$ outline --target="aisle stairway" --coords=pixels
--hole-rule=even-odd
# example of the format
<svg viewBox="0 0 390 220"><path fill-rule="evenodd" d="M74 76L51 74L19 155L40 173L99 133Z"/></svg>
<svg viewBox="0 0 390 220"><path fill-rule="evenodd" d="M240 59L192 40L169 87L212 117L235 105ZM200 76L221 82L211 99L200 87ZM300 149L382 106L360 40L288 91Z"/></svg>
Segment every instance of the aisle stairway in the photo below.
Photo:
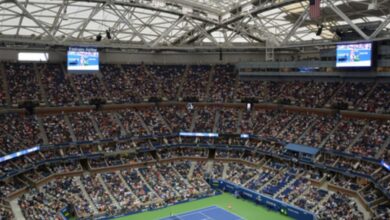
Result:
<svg viewBox="0 0 390 220"><path fill-rule="evenodd" d="M110 198L112 202L113 200L114 205L119 209L121 209L121 208L118 202L112 194L108 188L100 174L97 174L97 178L100 183L103 187L106 193L108 193L108 194Z"/></svg>
<svg viewBox="0 0 390 220"><path fill-rule="evenodd" d="M5 95L6 101L6 102L9 106L11 103L10 95L8 91L9 91L7 78L6 75L4 65L5 64L1 62L0 65L0 74L1 74L0 78L2 79L2 83L3 91Z"/></svg>
<svg viewBox="0 0 390 220"><path fill-rule="evenodd" d="M18 204L18 199L13 199L15 200L10 201L10 204L11 208L16 220L25 220L25 217L24 217L21 209L19 205ZM1 219L1 215L0 217Z"/></svg>
<svg viewBox="0 0 390 220"><path fill-rule="evenodd" d="M98 211L96 207L86 190L83 184L82 184L79 176L75 176L74 178L77 185L79 186L84 197L88 202L94 213L94 214L98 214Z"/></svg>

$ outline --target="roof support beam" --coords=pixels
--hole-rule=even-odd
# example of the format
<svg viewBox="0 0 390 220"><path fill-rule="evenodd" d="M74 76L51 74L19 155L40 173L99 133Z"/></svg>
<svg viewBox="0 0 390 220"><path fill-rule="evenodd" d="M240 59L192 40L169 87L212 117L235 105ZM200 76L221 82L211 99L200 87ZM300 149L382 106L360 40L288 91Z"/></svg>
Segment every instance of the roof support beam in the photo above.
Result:
<svg viewBox="0 0 390 220"><path fill-rule="evenodd" d="M203 28L197 24L190 20L189 19L189 23L191 23L195 28L196 29L200 31L202 36L206 37L207 38L216 45L218 45L218 43L216 39L211 35ZM188 43L188 42L189 41L185 42Z"/></svg>
<svg viewBox="0 0 390 220"><path fill-rule="evenodd" d="M369 39L373 39L377 37L377 36L390 22L390 16L389 14L386 18L378 27L371 35L369 38Z"/></svg>
<svg viewBox="0 0 390 220"><path fill-rule="evenodd" d="M160 41L166 37L177 25L185 19L185 16L182 16L178 18L175 22L171 24L171 26L164 31L152 44L151 46L153 47L157 46L158 43L160 43Z"/></svg>
<svg viewBox="0 0 390 220"><path fill-rule="evenodd" d="M124 16L118 9L115 4L109 4L109 6L120 19L131 29L135 36L136 34L145 45L149 46L148 44L142 35Z"/></svg>
<svg viewBox="0 0 390 220"><path fill-rule="evenodd" d="M49 30L45 28L41 21L40 21L33 16L23 5L16 0L15 2L14 0L15 5L21 10L22 10L23 14L27 17L33 21L49 36L53 41L58 42L58 40L51 34Z"/></svg>
<svg viewBox="0 0 390 220"><path fill-rule="evenodd" d="M259 6L247 12L253 15L257 15L259 13L282 7L291 4L303 1L304 0L283 0L279 1L270 1L269 4L262 4ZM246 16L245 14L240 14L238 15L230 18L216 26L207 30L207 33L211 33L220 29L221 28L226 27L230 24L234 23L240 20ZM203 35L198 35L187 41L190 43L196 41L196 39Z"/></svg>
<svg viewBox="0 0 390 220"><path fill-rule="evenodd" d="M65 5L61 5L58 10L55 18L50 29L50 32L55 36L56 31L57 33L58 26L60 23L61 15L63 10L66 6Z"/></svg>
<svg viewBox="0 0 390 220"><path fill-rule="evenodd" d="M105 6L105 4L101 4L101 6L98 2L91 12L86 20L81 24L80 25L76 30L67 36L69 37L73 36L72 35L78 31L79 31L77 38L79 38L84 35L83 34L85 30L89 23L95 15L99 13Z"/></svg>
<svg viewBox="0 0 390 220"><path fill-rule="evenodd" d="M288 43L289 39L295 34L297 29L301 26L306 19L309 13L308 6L305 10L296 21L290 31L287 35L283 40L282 44L284 45Z"/></svg>
<svg viewBox="0 0 390 220"><path fill-rule="evenodd" d="M362 37L366 40L370 39L369 38L359 27L350 20L348 16L347 16L336 6L335 6L331 0L326 0L327 5L348 24Z"/></svg>

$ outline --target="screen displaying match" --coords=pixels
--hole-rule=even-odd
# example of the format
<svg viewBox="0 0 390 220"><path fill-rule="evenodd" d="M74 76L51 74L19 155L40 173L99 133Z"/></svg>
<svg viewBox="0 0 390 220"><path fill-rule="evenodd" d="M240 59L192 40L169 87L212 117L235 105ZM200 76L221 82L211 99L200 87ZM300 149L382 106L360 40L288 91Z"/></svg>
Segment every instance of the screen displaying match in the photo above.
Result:
<svg viewBox="0 0 390 220"><path fill-rule="evenodd" d="M345 44L337 45L336 56L336 67L371 67L372 65L372 43L356 43L352 44Z"/></svg>
<svg viewBox="0 0 390 220"><path fill-rule="evenodd" d="M72 47L69 47L67 54L67 68L68 72L72 73L86 73L95 72L99 71L99 53L96 48L73 47Z"/></svg>

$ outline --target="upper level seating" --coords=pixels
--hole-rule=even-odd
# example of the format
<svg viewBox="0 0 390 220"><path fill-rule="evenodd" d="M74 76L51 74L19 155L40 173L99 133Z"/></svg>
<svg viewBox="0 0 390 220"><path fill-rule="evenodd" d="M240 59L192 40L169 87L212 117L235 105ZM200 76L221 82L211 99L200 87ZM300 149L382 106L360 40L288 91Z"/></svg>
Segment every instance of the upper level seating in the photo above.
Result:
<svg viewBox="0 0 390 220"><path fill-rule="evenodd" d="M3 94L3 81L8 84L8 93L11 98L11 104L16 104L26 100L33 100L45 103L44 97L41 91L45 93L49 105L58 106L78 104L78 93L83 101L86 105L91 98L102 98L117 103L139 102L151 97L161 97L170 100L177 100L177 97L196 97L202 100L217 102L231 102L234 98L239 99L251 97L263 102L280 103L314 108L329 107L341 107L345 104L349 109L372 112L385 113L389 111L389 105L386 101L389 91L390 82L382 81L373 82L361 80L348 81L316 79L308 80L304 79L296 80L255 79L239 78L233 65L191 65L187 66L181 65L105 64L101 64L101 73L93 74L70 75L63 72L61 64L55 63L44 64L18 63L4 63L4 78L0 77L0 103L5 104L6 94Z"/></svg>
<svg viewBox="0 0 390 220"><path fill-rule="evenodd" d="M5 70L6 76L8 83L8 87L9 91L8 92L10 96L12 104L17 104L23 101L30 100L38 101L42 99L39 89L39 83L32 64L10 63L5 63Z"/></svg>
<svg viewBox="0 0 390 220"><path fill-rule="evenodd" d="M145 135L150 132L144 127L142 119L137 113L135 109L126 109L128 110L119 111L118 113L118 117L124 127L125 131L130 135Z"/></svg>
<svg viewBox="0 0 390 220"><path fill-rule="evenodd" d="M149 109L143 109L138 111L142 119L145 123L148 128L152 134L159 134L170 133L170 129L157 110L158 109L151 108Z"/></svg>
<svg viewBox="0 0 390 220"><path fill-rule="evenodd" d="M4 85L3 83L5 82L1 73L1 69L0 72L0 106L5 106L7 103L7 101L6 97L7 91L5 91L5 89L3 85Z"/></svg>
<svg viewBox="0 0 390 220"><path fill-rule="evenodd" d="M334 132L330 134L328 139L324 145L325 148L329 149L333 149L337 150L342 151L346 150L352 144L354 140L364 127L366 123L366 121L362 120L341 120L337 128Z"/></svg>
<svg viewBox="0 0 390 220"><path fill-rule="evenodd" d="M114 116L112 113L108 112L97 112L93 114L93 115L96 120L99 130L103 137L104 138L117 137L121 136L121 130L119 124L115 122Z"/></svg>
<svg viewBox="0 0 390 220"><path fill-rule="evenodd" d="M375 157L378 152L380 152L380 149L384 143L390 136L390 120L386 120L388 121L370 121L367 125L367 127L363 134L359 139L352 147L350 150L351 152L370 157Z"/></svg>
<svg viewBox="0 0 390 220"><path fill-rule="evenodd" d="M296 115L289 125L282 130L276 137L277 137L289 142L296 142L306 130L307 129L312 125L313 120L317 119L317 116L311 115L302 115L298 114L300 115Z"/></svg>
<svg viewBox="0 0 390 220"><path fill-rule="evenodd" d="M46 94L47 100L49 105L58 106L72 105L73 104L79 102L79 101L70 80L70 76L63 73L62 69L60 64L55 64L49 63L51 64L38 64L37 69L41 72L40 74L42 85Z"/></svg>
<svg viewBox="0 0 390 220"><path fill-rule="evenodd" d="M156 76L146 71L144 65L123 65L123 71L124 69L126 75L130 78L131 85L131 89L130 94L134 94L137 98L135 99L139 100L143 100L145 98L151 97L153 96L157 96L159 89L157 82Z"/></svg>
<svg viewBox="0 0 390 220"><path fill-rule="evenodd" d="M260 132L264 129L266 129L267 125L277 113L261 111L243 111L241 116L240 127L241 133L255 134ZM276 132L275 135L277 134Z"/></svg>
<svg viewBox="0 0 390 220"><path fill-rule="evenodd" d="M84 104L88 104L90 99L97 98L101 98L105 99L109 98L109 94L104 87L97 75L93 74L80 74L78 75L74 75L72 76L74 81L75 86L77 91L80 95L84 103Z"/></svg>
<svg viewBox="0 0 390 220"><path fill-rule="evenodd" d="M265 124L259 123L257 125L262 128L258 130L256 129L255 128L255 133L261 136L266 137L275 137L279 135L286 127L289 123L294 117L294 115L292 114L287 113L283 112L270 112L272 118L268 121L269 120L263 121L268 123Z"/></svg>
<svg viewBox="0 0 390 220"><path fill-rule="evenodd" d="M138 101L140 100L134 92L134 81L132 77L139 71L139 66L126 66L125 71L121 69L120 65L116 65L102 64L101 67L102 78L104 83L107 88L108 92L110 95L109 99L116 103L125 103ZM131 73L136 72L133 74Z"/></svg>
<svg viewBox="0 0 390 220"><path fill-rule="evenodd" d="M196 120L195 125L195 130L199 132L213 132L214 127L215 123L215 114L216 108L204 107L203 108L197 109L197 117L194 119Z"/></svg>
<svg viewBox="0 0 390 220"><path fill-rule="evenodd" d="M22 148L22 149L42 143L42 141L38 123L34 116L27 116L21 115L17 113L7 113L0 115L1 121L2 122L0 126L3 132L12 136L15 140L19 141L25 145L23 146L19 146L18 149ZM16 151L17 149L13 150Z"/></svg>
<svg viewBox="0 0 390 220"><path fill-rule="evenodd" d="M171 128L173 132L185 131L189 131L191 127L193 112L189 111L187 108L183 107L173 106L175 107L161 107L157 110L159 111L161 115Z"/></svg>
<svg viewBox="0 0 390 220"><path fill-rule="evenodd" d="M312 146L321 146L322 143L329 134L337 127L339 120L337 117L317 117L311 124L310 128L304 132L304 134L301 139L295 142L302 144Z"/></svg>
<svg viewBox="0 0 390 220"><path fill-rule="evenodd" d="M166 98L169 100L176 100L182 77L184 73L186 66L182 65L148 65L145 67L151 74L155 75L160 91L161 96Z"/></svg>
<svg viewBox="0 0 390 220"><path fill-rule="evenodd" d="M332 82L322 81L318 82L314 81L306 81L304 82L299 82L304 85L301 90L300 90L292 96L290 96L293 101L294 99L294 104L299 106L312 107L318 108L319 107L323 107L326 103L340 86L342 84L339 82ZM294 88L286 88L286 90L292 89Z"/></svg>
<svg viewBox="0 0 390 220"><path fill-rule="evenodd" d="M225 102L230 101L233 99L233 95L236 75L235 70L233 65L216 65L214 69L213 79L212 80L209 94L211 98L214 102Z"/></svg>
<svg viewBox="0 0 390 220"><path fill-rule="evenodd" d="M72 141L72 139L70 135L69 128L64 119L63 115L52 115L48 116L42 117L42 120L45 131L49 141L49 144L54 144L67 143Z"/></svg>
<svg viewBox="0 0 390 220"><path fill-rule="evenodd" d="M363 111L369 112L384 113L389 113L390 111L390 101L389 103L388 98L390 95L390 87L387 82L380 83L382 82L378 82L375 87L375 88L369 96L363 99L359 105L358 110Z"/></svg>
<svg viewBox="0 0 390 220"><path fill-rule="evenodd" d="M345 82L344 84L331 99L329 102L330 105L335 105L339 103L345 103L347 104L349 108L356 108L356 107L359 103L368 93L374 85L374 83L366 82Z"/></svg>
<svg viewBox="0 0 390 220"><path fill-rule="evenodd" d="M189 67L186 79L182 86L183 88L183 92L182 96L185 97L197 97L202 99L206 99L207 98L207 94L206 93L209 77L209 75L211 71L211 66L207 65L192 65L194 66L189 66Z"/></svg>
<svg viewBox="0 0 390 220"><path fill-rule="evenodd" d="M223 109L219 111L219 113L220 115L218 120L219 124L218 126L217 124L218 131L226 133L237 133L238 121L239 110L237 109L230 109L226 108L228 109Z"/></svg>
<svg viewBox="0 0 390 220"><path fill-rule="evenodd" d="M96 140L100 139L99 135L94 126L91 117L91 113L83 113L77 112L79 113L74 113L69 115L69 119L73 130L77 140L79 141Z"/></svg>

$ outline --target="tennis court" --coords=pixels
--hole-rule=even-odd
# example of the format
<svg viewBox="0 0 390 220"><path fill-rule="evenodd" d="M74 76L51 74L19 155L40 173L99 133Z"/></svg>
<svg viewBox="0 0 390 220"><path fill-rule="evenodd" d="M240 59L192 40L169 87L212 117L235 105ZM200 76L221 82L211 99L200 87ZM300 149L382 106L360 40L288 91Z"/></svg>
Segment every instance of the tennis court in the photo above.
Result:
<svg viewBox="0 0 390 220"><path fill-rule="evenodd" d="M216 206L212 206L210 207L209 207L184 213L182 214L172 216L160 219L161 220L243 220L242 218L236 215Z"/></svg>

